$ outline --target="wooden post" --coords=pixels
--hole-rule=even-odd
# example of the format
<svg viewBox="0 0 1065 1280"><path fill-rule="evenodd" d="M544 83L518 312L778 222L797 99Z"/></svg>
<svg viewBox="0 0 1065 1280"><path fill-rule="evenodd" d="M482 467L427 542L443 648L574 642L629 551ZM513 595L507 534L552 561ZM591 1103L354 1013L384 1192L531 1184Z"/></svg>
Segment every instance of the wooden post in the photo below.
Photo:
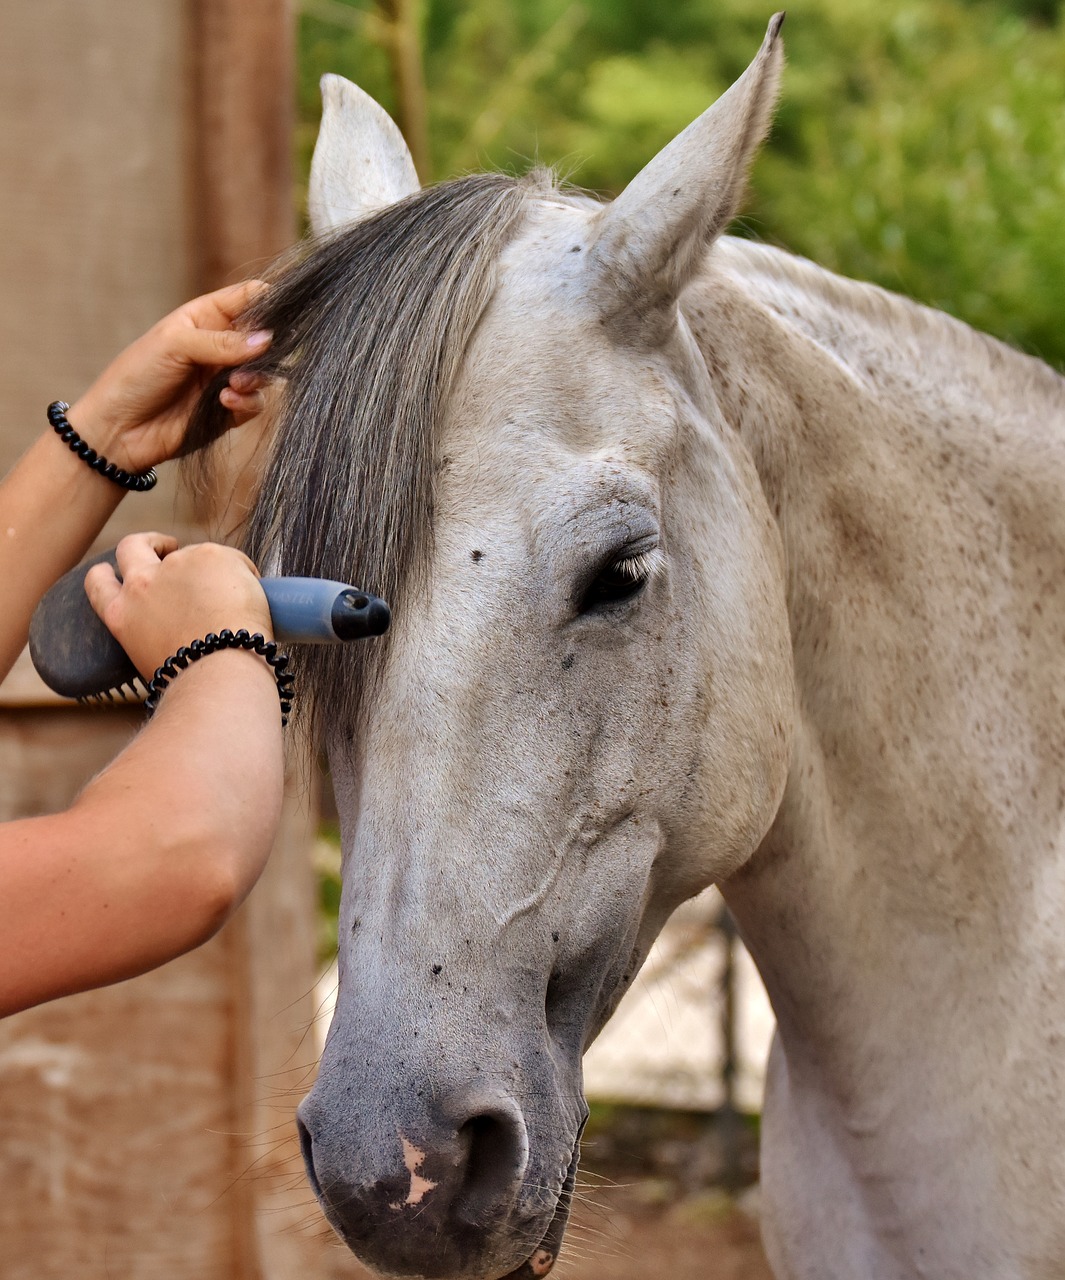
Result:
<svg viewBox="0 0 1065 1280"><path fill-rule="evenodd" d="M190 32L191 187L194 213L190 225L190 260L197 294L261 274L274 258L292 244L296 231L292 155L294 112L294 23L289 0L189 0ZM229 436L219 450L215 491L198 497L196 514L213 537L232 538L247 512L258 473L256 459L262 455L264 424L252 423L247 430Z"/></svg>
<svg viewBox="0 0 1065 1280"><path fill-rule="evenodd" d="M259 272L293 241L295 229L291 143L294 114L294 56L293 23L288 0L191 0L191 58L194 219L192 254L198 289L205 291Z"/></svg>
<svg viewBox="0 0 1065 1280"><path fill-rule="evenodd" d="M396 96L398 123L406 141L417 172L423 182L428 180L430 172L427 109L422 50L422 9L420 0L380 0L387 22L387 50L391 64Z"/></svg>

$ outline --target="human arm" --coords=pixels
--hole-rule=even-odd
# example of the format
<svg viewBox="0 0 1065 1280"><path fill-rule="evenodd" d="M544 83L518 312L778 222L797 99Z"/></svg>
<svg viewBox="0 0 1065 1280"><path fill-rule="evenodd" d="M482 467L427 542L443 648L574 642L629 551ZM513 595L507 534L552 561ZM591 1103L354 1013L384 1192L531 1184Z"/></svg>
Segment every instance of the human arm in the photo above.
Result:
<svg viewBox="0 0 1065 1280"><path fill-rule="evenodd" d="M254 653L225 649L192 665L172 682L148 726L82 793L66 812L0 825L0 1016L55 997L133 976L195 947L214 933L250 890L266 862L280 813L284 774L279 700L271 667ZM235 550L208 544L166 554L174 543L157 535L136 535L118 546L122 585L105 565L90 574L90 599L146 677L182 644L226 627L270 634L269 609L250 563Z"/></svg>
<svg viewBox="0 0 1065 1280"><path fill-rule="evenodd" d="M68 412L68 420L95 450L128 471L142 471L180 453L189 412L215 370L245 361L268 345L269 334L248 335L233 328L235 320L262 285L254 280L198 298L170 314L119 355ZM84 555L126 492L91 470L47 427L0 485L0 575L4 605L0 618L0 681L7 674L25 643L33 610L42 594ZM261 380L237 371L220 396L237 426L262 409Z"/></svg>

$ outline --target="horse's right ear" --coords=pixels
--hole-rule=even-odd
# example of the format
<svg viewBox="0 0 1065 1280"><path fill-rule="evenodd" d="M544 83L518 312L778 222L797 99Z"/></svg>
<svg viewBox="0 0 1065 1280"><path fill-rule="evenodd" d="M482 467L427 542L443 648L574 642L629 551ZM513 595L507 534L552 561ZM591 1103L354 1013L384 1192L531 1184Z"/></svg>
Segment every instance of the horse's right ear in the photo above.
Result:
<svg viewBox="0 0 1065 1280"><path fill-rule="evenodd" d="M785 14L779 13L772 19L760 52L745 73L720 99L654 158L603 213L590 256L604 318L633 337L654 343L673 327L676 303L682 291L702 267L707 250L737 213L744 192L749 165L767 130L778 91L783 52L779 36Z"/></svg>
<svg viewBox="0 0 1065 1280"><path fill-rule="evenodd" d="M340 229L402 199L421 188L411 155L398 128L388 115L369 95L339 75L327 74L321 80L323 115L311 165L309 211L313 232L321 234Z"/></svg>

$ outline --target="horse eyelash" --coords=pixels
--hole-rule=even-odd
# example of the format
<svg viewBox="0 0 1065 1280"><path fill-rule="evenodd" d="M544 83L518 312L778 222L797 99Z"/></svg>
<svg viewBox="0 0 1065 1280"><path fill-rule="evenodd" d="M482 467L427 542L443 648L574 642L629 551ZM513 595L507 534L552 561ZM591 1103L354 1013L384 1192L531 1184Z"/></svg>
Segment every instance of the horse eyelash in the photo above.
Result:
<svg viewBox="0 0 1065 1280"><path fill-rule="evenodd" d="M661 569L664 563L664 555L658 547L619 559L611 567L612 571L635 582L640 581L647 581Z"/></svg>

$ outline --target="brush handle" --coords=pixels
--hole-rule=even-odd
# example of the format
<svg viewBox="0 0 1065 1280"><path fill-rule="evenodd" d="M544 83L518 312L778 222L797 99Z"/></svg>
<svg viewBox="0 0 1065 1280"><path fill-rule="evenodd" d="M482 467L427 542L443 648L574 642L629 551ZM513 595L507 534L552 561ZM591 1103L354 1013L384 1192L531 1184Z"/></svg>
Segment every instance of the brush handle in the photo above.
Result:
<svg viewBox="0 0 1065 1280"><path fill-rule="evenodd" d="M139 676L129 657L93 610L84 591L84 579L89 569L98 563L108 563L118 572L113 549L82 563L61 578L39 602L30 626L30 655L38 674L53 691L71 698L94 697L134 685ZM309 643L338 643L382 634L390 624L390 611L385 601L343 583L304 577L267 577L260 580L269 605L275 639L282 644Z"/></svg>
<svg viewBox="0 0 1065 1280"><path fill-rule="evenodd" d="M265 577L260 580L269 605L275 638L279 643L333 643L377 635L388 629L391 613L385 601L342 583L318 578L300 577Z"/></svg>

